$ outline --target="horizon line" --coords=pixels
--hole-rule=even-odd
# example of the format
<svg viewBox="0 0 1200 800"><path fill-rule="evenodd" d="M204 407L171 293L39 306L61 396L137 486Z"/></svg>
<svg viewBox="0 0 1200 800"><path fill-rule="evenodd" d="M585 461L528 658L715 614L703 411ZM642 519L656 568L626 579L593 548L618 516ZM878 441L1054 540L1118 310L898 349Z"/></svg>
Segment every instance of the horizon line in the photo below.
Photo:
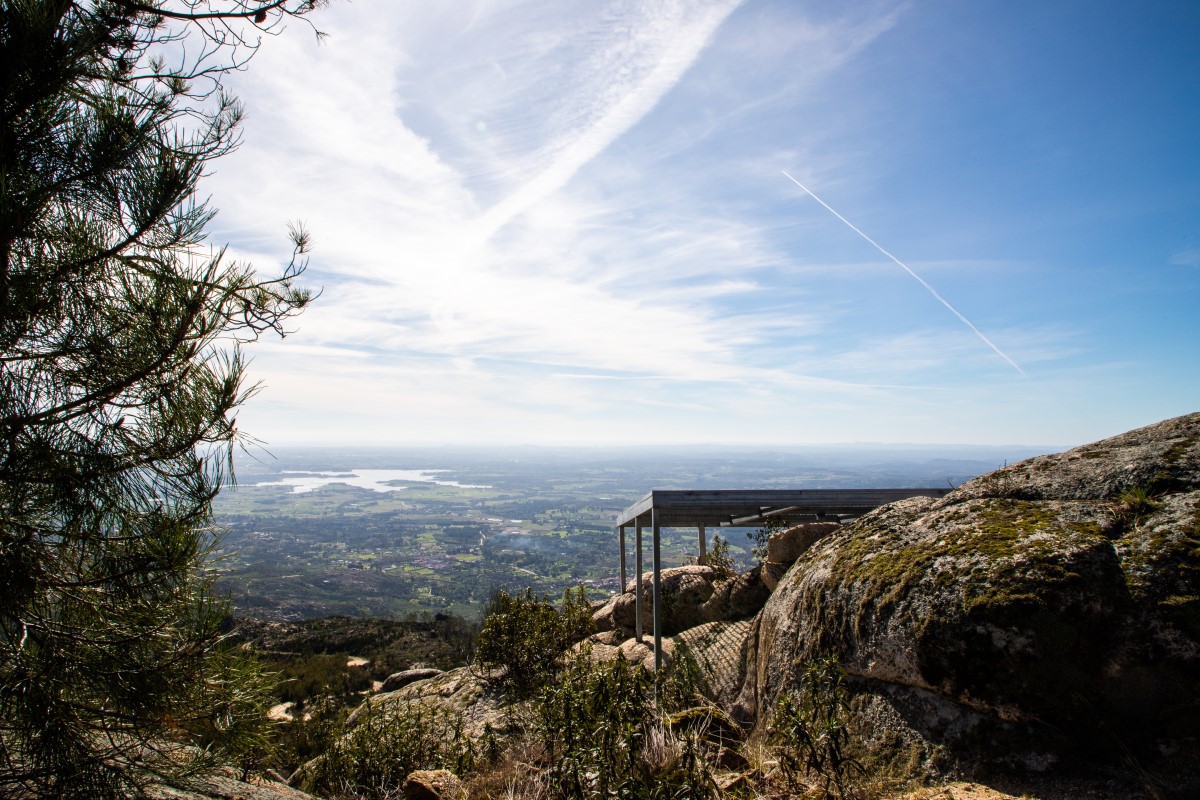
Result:
<svg viewBox="0 0 1200 800"><path fill-rule="evenodd" d="M1009 448L1042 449L1048 452L1076 447L1084 443L1030 443L1014 442L994 443L957 441L953 442L915 441L892 442L876 441L792 442L641 442L637 441L600 443L596 442L479 442L445 441L372 442L348 440L344 442L312 441L295 441L258 444L245 448L253 453L280 448L286 449L303 448L323 449L328 448L386 449L423 448L484 449L584 449L603 450L663 448L764 449L831 448L862 448L866 447L889 448L907 447L930 448Z"/></svg>

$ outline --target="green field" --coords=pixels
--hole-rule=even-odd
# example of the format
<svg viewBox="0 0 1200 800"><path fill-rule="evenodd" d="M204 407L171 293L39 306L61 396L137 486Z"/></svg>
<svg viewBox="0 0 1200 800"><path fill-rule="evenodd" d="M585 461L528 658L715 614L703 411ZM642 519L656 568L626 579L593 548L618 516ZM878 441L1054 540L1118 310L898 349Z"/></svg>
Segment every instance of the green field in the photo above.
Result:
<svg viewBox="0 0 1200 800"><path fill-rule="evenodd" d="M277 460L247 460L238 464L239 486L222 492L215 505L218 523L225 529L221 582L239 614L278 619L308 619L334 614L399 618L411 613L451 611L473 617L496 589L532 589L555 596L580 583L596 598L618 589L616 517L651 488L848 488L926 485L945 486L998 465L1000 454L969 459L960 454L888 451L756 451L678 449L671 451L617 449L578 451L525 448L477 451L441 449L343 452L320 450L282 452ZM455 486L415 480L391 480L368 487L341 482L363 471L440 470L425 477L471 485ZM695 557L697 547L694 530L665 530L663 536L663 564L672 567ZM735 558L750 558L746 530L724 530ZM283 480L314 480L325 483L309 492L271 483Z"/></svg>

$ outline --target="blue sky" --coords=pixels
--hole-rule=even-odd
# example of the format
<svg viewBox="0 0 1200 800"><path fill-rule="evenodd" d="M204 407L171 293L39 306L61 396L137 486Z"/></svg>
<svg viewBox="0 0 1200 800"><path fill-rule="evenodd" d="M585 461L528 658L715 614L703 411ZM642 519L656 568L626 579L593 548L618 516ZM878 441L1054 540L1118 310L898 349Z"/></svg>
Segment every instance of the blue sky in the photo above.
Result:
<svg viewBox="0 0 1200 800"><path fill-rule="evenodd" d="M286 222L303 219L315 238L308 280L324 292L287 339L250 348L262 392L239 414L239 427L270 444L902 442L1075 445L1200 407L1200 9L1196 3L1014 2L459 1L418 3L338 2L315 19L330 38L319 46L300 24L269 42L231 86L248 107L242 148L219 162L204 186L219 210L212 236L267 274L287 257ZM978 329L978 335L910 275L789 180L785 170L913 271Z"/></svg>

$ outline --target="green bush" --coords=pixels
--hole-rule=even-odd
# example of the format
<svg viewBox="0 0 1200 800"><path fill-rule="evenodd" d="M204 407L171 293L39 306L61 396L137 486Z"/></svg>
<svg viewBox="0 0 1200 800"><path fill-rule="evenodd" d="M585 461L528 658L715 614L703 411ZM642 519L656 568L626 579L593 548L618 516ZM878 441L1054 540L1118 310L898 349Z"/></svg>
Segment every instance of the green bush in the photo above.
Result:
<svg viewBox="0 0 1200 800"><path fill-rule="evenodd" d="M621 658L596 662L586 650L565 662L558 681L544 687L535 704L537 738L545 749L547 785L553 798L578 800L604 798L699 800L718 796L711 772L711 752L725 737L714 740L711 721L720 711L696 707L695 663L679 650L671 666L656 675Z"/></svg>
<svg viewBox="0 0 1200 800"><path fill-rule="evenodd" d="M1163 505L1161 501L1154 495L1150 489L1144 486L1135 486L1126 489L1117 497L1117 503L1121 511L1136 521L1152 513Z"/></svg>
<svg viewBox="0 0 1200 800"><path fill-rule="evenodd" d="M417 703L388 711L371 710L349 732L332 742L323 755L305 766L299 782L303 790L328 795L355 797L361 800L387 800L398 796L408 775L413 771L427 769L448 769L461 775L473 767L475 756L471 742L463 735L461 717L444 708Z"/></svg>
<svg viewBox="0 0 1200 800"><path fill-rule="evenodd" d="M773 534L785 530L788 526L783 520L777 517L765 518L762 528L747 533L747 537L751 539L752 543L751 553L754 559L760 562L767 560L768 542Z"/></svg>
<svg viewBox="0 0 1200 800"><path fill-rule="evenodd" d="M538 722L537 733L546 748L549 765L547 774L554 796L572 798L597 797L638 797L648 782L641 758L645 735L644 724L650 713L653 678L645 669L630 666L624 659L614 659L605 663L594 663L585 655L568 660L558 681L546 687L537 704Z"/></svg>
<svg viewBox="0 0 1200 800"><path fill-rule="evenodd" d="M854 798L851 778L863 768L849 753L849 700L845 680L845 673L835 657L826 657L806 663L801 677L799 691L786 693L781 698L770 725L771 740L779 747L779 763L786 782L793 791L803 790L805 777L815 777L819 782L820 798Z"/></svg>
<svg viewBox="0 0 1200 800"><path fill-rule="evenodd" d="M728 577L736 574L736 564L734 558L729 552L729 542L718 534L714 534L712 541L705 558L706 565L714 569L719 576Z"/></svg>
<svg viewBox="0 0 1200 800"><path fill-rule="evenodd" d="M502 671L499 679L506 694L513 699L529 697L541 686L556 675L560 659L567 648L586 637L593 629L590 609L583 588L564 593L562 609L556 609L546 596L536 597L530 588L526 588L523 594L511 595L501 589L494 595L486 608L484 621L477 641L476 664L485 669Z"/></svg>
<svg viewBox="0 0 1200 800"><path fill-rule="evenodd" d="M280 682L276 694L280 702L303 703L319 697L331 697L354 703L361 699L360 693L371 688L370 674L366 669L357 667L353 668L347 666L348 656L344 654L331 655L319 654L306 657L296 657L285 663L280 671Z"/></svg>
<svg viewBox="0 0 1200 800"><path fill-rule="evenodd" d="M241 769L243 777L266 766L275 756L276 746L272 739L272 725L267 716L267 709L271 705L272 675L259 660L239 650L223 646L212 657L210 679L243 687L242 691L213 706L208 713L186 722L183 727L193 738L198 747Z"/></svg>

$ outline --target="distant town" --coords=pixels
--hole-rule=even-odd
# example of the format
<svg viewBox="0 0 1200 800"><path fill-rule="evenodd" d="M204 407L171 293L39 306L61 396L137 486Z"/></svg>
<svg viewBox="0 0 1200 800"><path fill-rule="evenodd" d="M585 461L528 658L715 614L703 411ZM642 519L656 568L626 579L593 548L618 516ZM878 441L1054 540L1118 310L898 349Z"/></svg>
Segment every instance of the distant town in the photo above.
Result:
<svg viewBox="0 0 1200 800"><path fill-rule="evenodd" d="M550 448L377 450L335 451L326 449L282 450L273 458L245 459L237 465L238 486L221 494L216 502L217 522L223 529L220 588L228 592L238 615L297 621L336 614L398 618L415 613L453 612L471 618L497 589L534 591L555 596L580 584L597 599L618 588L618 549L613 525L618 513L653 488L844 488L954 485L1003 463L1040 452L1030 448L1005 448L848 446L770 450L761 448L567 449ZM695 531L667 529L663 536L663 565L681 565L696 556ZM716 531L729 540L731 555L747 564L752 554L746 528Z"/></svg>

